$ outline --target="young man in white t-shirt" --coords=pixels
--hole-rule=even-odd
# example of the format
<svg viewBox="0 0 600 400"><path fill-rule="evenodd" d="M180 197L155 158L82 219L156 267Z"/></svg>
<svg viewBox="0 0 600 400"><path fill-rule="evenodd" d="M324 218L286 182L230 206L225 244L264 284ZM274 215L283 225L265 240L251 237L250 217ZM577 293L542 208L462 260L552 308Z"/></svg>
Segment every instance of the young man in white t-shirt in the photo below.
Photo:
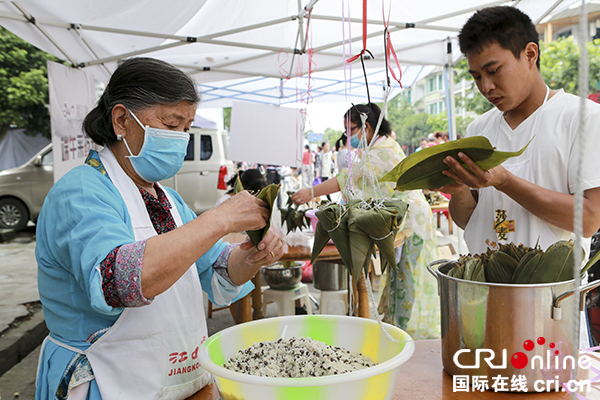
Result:
<svg viewBox="0 0 600 400"><path fill-rule="evenodd" d="M538 34L530 18L518 9L505 6L480 9L464 25L459 35L459 45L468 62L469 70L479 90L496 107L475 120L467 129L466 136L482 135L488 138L493 146L502 151L515 151L530 143L523 155L508 160L500 166L484 171L462 153L458 156L469 168L464 168L455 158L447 157L445 162L455 173L445 172L457 182L438 190L452 194L449 206L452 218L465 232L465 238L470 254L481 253L502 243L521 243L532 248L537 243L544 249L558 240L571 238L574 227L574 195L577 178L577 165L580 160L576 138L582 121L586 151L583 157L580 181L584 191L583 218L583 236L589 238L600 228L600 158L593 153L600 148L600 105L586 100L584 118L580 111L580 98L560 90L550 90L543 80L539 68ZM580 346L586 348L590 346L589 333L584 311L581 313ZM591 249L589 239L583 244L587 255Z"/></svg>
<svg viewBox="0 0 600 400"><path fill-rule="evenodd" d="M463 154L459 155L471 171L462 167L456 159L449 157L444 161L455 173L443 172L457 182L439 190L451 194L450 211L453 219L465 232L465 238L470 253L480 253L500 243L514 242L534 247L538 239L543 250L558 240L570 238L574 228L574 196L578 155L574 152L580 117L580 98L559 90L552 90L544 83L539 68L538 34L528 15L513 7L500 6L482 9L474 14L461 29L459 40L461 51L466 55L470 72L480 92L496 107L478 118L467 128L466 136L482 135L488 138L493 146L502 151L517 151L532 140L523 154L485 172ZM587 100L584 122L586 152L584 156L581 181L584 189L583 224L584 237L590 238L600 227L600 158L593 153L600 148L600 105ZM585 249L589 253L589 241Z"/></svg>

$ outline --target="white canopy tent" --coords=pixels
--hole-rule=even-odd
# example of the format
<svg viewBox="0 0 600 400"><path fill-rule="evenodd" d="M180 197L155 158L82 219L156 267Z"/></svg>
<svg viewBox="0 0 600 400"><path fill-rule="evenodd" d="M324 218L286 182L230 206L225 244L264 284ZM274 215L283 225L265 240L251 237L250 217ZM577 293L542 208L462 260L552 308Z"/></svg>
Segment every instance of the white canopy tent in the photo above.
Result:
<svg viewBox="0 0 600 400"><path fill-rule="evenodd" d="M365 101L367 92L356 85L365 81L360 61L345 65L344 60L362 50L362 0L204 0L167 2L160 0L101 1L83 0L53 0L44 1L0 2L0 24L34 45L91 73L99 80L105 82L121 60L136 56L147 56L162 59L190 72L205 89L204 107L216 107L232 104L230 99L267 102L273 104L303 101ZM367 48L374 57L365 61L374 100L381 101L381 87L386 85L383 10L389 21L389 33L404 74L402 81L406 87L425 71L422 66L452 66L461 56L458 50L456 35L468 17L477 9L493 5L513 5L522 9L537 23L549 14L566 8L576 0L427 0L418 2L394 0L369 0L367 10ZM288 80L296 77L306 77L299 81Z"/></svg>
<svg viewBox="0 0 600 400"><path fill-rule="evenodd" d="M204 0L167 2L162 0L97 1L91 0L49 0L45 1L0 2L0 25L40 48L92 73L99 80L105 82L121 60L136 56L146 56L162 59L190 72L201 86L205 86L205 106L225 106L228 98L252 101L269 99L273 103L323 101L342 97L347 101L364 101L366 90L354 88L355 78L362 77L362 69L359 60L348 66L343 61L362 50L362 0ZM367 48L374 57L365 61L365 66L372 75L369 86L374 96L380 95L382 85L386 85L383 10L389 19L389 35L405 74L403 80L411 80L408 66L441 66L451 68L460 57L456 36L464 22L478 9L494 5L511 5L519 8L529 15L536 24L548 16L582 2L575 0L426 0L420 1L398 0L368 0L366 26ZM576 247L581 236L583 191L576 189ZM450 98L453 94L452 79L448 79ZM311 86L311 78L321 83L321 75L323 84ZM580 286L580 274L576 274L576 287ZM578 337L575 331L573 343L577 343ZM575 266L580 261L577 251Z"/></svg>

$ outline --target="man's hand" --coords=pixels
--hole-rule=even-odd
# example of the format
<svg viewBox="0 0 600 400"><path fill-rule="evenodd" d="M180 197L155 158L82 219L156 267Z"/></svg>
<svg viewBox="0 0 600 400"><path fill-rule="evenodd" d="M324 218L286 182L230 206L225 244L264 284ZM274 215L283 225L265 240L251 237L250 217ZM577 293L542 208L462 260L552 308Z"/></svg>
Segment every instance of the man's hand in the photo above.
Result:
<svg viewBox="0 0 600 400"><path fill-rule="evenodd" d="M453 171L442 171L443 174L455 180L456 184L449 185L441 189L443 192L452 194L456 192L462 192L466 189L460 186L466 186L470 188L482 188L492 186L500 190L503 185L507 182L509 173L502 165L498 166L486 171L482 170L478 165L465 154L461 152L458 154L461 161L466 164L467 169L459 161L454 158L449 156L444 159L444 163Z"/></svg>

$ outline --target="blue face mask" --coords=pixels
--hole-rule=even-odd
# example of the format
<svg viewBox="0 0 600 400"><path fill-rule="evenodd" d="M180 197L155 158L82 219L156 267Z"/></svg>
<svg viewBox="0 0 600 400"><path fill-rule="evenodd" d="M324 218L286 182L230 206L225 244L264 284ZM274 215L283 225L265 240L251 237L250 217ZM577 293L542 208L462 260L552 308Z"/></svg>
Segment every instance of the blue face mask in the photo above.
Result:
<svg viewBox="0 0 600 400"><path fill-rule="evenodd" d="M358 135L353 135L355 136L351 136L351 138L350 143L352 148L359 148L361 145L361 141L358 137Z"/></svg>
<svg viewBox="0 0 600 400"><path fill-rule="evenodd" d="M146 182L153 183L173 177L181 168L186 154L189 140L189 134L185 132L174 131L154 128L148 126L144 127L137 117L130 111L131 114L142 128L145 130L144 142L140 151L137 156L133 156L125 138L123 140L129 152L130 156L126 156L129 160L137 174Z"/></svg>

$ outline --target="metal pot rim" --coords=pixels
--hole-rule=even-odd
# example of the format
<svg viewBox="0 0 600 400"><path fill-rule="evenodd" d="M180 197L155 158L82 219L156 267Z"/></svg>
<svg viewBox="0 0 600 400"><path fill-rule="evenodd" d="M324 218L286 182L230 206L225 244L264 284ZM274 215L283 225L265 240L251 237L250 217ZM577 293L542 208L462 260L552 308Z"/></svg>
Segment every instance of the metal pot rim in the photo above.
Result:
<svg viewBox="0 0 600 400"><path fill-rule="evenodd" d="M284 267L282 263L278 262L274 264L266 266L263 266L263 268L271 270L277 270L296 269L301 268L305 264L302 262L294 261L295 265L288 267Z"/></svg>
<svg viewBox="0 0 600 400"><path fill-rule="evenodd" d="M439 270L440 267L434 268L432 266L438 265L442 267L446 265L455 263L455 260L438 260L430 263L427 267L436 277L452 280L458 283L484 286L497 287L520 288L538 288L558 286L575 283L575 279L564 281L547 283L527 284L508 284L485 282L466 280L448 276L447 274Z"/></svg>

